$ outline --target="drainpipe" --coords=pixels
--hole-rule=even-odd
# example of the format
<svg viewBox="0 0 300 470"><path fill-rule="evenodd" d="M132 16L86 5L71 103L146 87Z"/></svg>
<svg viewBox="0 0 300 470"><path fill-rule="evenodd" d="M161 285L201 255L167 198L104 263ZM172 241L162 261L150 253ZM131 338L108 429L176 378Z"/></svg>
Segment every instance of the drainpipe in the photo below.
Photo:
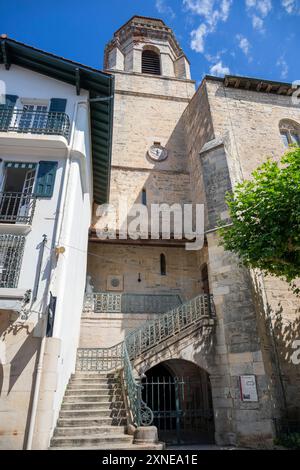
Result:
<svg viewBox="0 0 300 470"><path fill-rule="evenodd" d="M56 245L60 236L63 217L65 206L65 202L70 171L70 158L72 143L74 139L75 125L78 107L77 101L75 104L74 116L70 142L68 146L66 163L62 177L62 183L57 207L61 207L62 200L64 201L63 210L59 210L58 218L56 218L52 241L50 256L50 263L48 284L45 291L45 303L47 303L48 296L50 288L50 280L52 268L52 255L53 249ZM32 445L37 412L43 366L46 341L46 333L47 323L44 319L43 333L39 353L39 357L36 374L35 381L33 385L34 389L33 400L30 413L29 428L27 438L25 444L25 450L32 450Z"/></svg>

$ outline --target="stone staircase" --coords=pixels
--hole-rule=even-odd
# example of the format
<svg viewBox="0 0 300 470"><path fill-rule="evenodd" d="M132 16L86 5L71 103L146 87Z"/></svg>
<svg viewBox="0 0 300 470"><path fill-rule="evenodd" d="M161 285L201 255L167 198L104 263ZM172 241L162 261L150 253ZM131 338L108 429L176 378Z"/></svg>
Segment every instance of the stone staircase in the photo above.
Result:
<svg viewBox="0 0 300 470"><path fill-rule="evenodd" d="M75 449L128 449L133 447L132 441L133 437L125 434L127 422L126 413L120 380L118 374L110 373L88 372L90 373L77 372L72 377L68 385L62 405L61 410L55 431L52 439L50 448L58 450Z"/></svg>
<svg viewBox="0 0 300 470"><path fill-rule="evenodd" d="M133 444L133 436L126 434L128 422L121 380L120 368L123 370L124 386L127 396L126 401L130 411L130 423L139 428L143 426L151 426L153 419L153 412L142 399L140 386L134 377L132 363L137 363L146 359L150 363L151 356L162 354L166 347L169 351L173 342L179 342L197 331L201 332L204 341L210 338L210 334L215 323L212 298L207 295L200 295L164 314L160 314L155 320L146 322L138 328L126 335L124 341L110 348L79 348L77 355L76 374L72 376L65 394L56 428L51 442L50 449L153 449L163 449L163 443L152 444L147 446Z"/></svg>

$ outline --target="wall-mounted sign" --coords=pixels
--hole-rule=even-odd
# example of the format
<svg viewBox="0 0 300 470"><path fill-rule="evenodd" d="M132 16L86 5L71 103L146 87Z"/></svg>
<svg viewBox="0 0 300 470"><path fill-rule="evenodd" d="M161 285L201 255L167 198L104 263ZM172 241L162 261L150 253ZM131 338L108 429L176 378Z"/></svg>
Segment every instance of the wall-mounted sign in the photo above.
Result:
<svg viewBox="0 0 300 470"><path fill-rule="evenodd" d="M241 400L244 402L258 402L258 396L256 380L256 376L254 375L244 375L240 376L240 382Z"/></svg>

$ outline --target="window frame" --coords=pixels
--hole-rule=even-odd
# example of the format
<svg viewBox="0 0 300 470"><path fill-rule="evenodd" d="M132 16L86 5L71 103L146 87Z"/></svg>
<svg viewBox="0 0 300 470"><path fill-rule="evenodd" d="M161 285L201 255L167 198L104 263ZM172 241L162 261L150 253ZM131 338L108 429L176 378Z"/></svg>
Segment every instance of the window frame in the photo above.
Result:
<svg viewBox="0 0 300 470"><path fill-rule="evenodd" d="M282 120L279 125L279 129L281 138L283 145L287 148L291 145L296 145L300 147L300 125L296 122L291 121L287 120ZM298 142L294 142L295 139ZM292 135L293 137L294 135L294 141L293 139Z"/></svg>

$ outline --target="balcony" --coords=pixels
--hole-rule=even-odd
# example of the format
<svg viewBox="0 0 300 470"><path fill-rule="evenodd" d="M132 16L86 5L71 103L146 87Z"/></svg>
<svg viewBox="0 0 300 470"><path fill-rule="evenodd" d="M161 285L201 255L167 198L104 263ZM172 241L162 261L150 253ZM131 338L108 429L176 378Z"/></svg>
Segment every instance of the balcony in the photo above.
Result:
<svg viewBox="0 0 300 470"><path fill-rule="evenodd" d="M69 116L65 113L59 112L54 112L23 110L18 110L8 107L6 107L0 110L0 132L14 132L23 134L50 135L62 136L67 139L69 138L70 124Z"/></svg>
<svg viewBox="0 0 300 470"><path fill-rule="evenodd" d="M0 223L11 224L18 224L31 225L34 213L35 208L36 200L35 196L31 194L27 194L20 192L0 192Z"/></svg>
<svg viewBox="0 0 300 470"><path fill-rule="evenodd" d="M83 313L85 315L106 313L139 314L145 313L150 314L161 314L180 307L182 303L181 297L177 294L170 293L152 294L120 293L95 292L90 294L86 294L85 299ZM211 315L214 310L213 296L204 294L199 296L203 310L207 315Z"/></svg>

